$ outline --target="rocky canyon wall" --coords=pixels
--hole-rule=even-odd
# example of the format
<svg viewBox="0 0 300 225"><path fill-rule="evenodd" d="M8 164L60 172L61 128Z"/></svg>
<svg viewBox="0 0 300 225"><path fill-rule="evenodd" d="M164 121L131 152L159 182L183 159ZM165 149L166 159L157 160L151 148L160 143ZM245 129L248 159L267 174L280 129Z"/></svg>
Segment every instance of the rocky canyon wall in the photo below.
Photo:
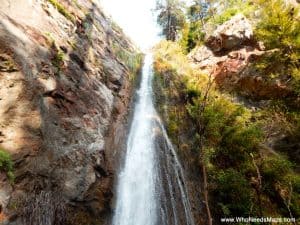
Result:
<svg viewBox="0 0 300 225"><path fill-rule="evenodd" d="M0 174L0 224L74 224L104 224L110 213L114 172L114 163L118 155L117 149L124 144L127 113L130 103L131 89L141 66L142 56L118 27L104 15L99 5L90 1L80 0L76 1L60 0L20 0L16 1L2 1L0 7L0 148L12 155L14 166L14 181L10 181L4 173Z"/></svg>

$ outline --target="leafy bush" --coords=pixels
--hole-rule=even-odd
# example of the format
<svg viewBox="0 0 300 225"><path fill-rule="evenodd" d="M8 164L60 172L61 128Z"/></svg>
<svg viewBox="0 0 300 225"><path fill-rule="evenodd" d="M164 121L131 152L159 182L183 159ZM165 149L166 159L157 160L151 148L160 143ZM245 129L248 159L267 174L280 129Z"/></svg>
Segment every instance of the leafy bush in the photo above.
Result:
<svg viewBox="0 0 300 225"><path fill-rule="evenodd" d="M286 2L282 0L272 0L267 2L263 1L260 1L261 11L261 18L255 30L255 34L259 39L263 41L268 49L278 49L275 56L264 62L265 67L275 68L281 74L292 78L291 83L296 93L300 93L300 69L299 71L300 63L300 23L299 8L290 4L286 4ZM274 70L268 71L265 72L271 76L274 74ZM281 70L277 69L281 66Z"/></svg>
<svg viewBox="0 0 300 225"><path fill-rule="evenodd" d="M0 170L1 172L5 172L10 180L12 181L14 180L13 169L13 163L11 158L9 154L10 153L5 152L5 151L0 149Z"/></svg>
<svg viewBox="0 0 300 225"><path fill-rule="evenodd" d="M176 43L169 41L161 41L154 49L155 52L154 57L154 63L155 71L162 76L166 76L169 72L175 73L173 74L181 77L180 80L185 78L187 76L192 76L197 72L198 75L200 73L198 72L192 70L184 53L184 51L180 45Z"/></svg>
<svg viewBox="0 0 300 225"><path fill-rule="evenodd" d="M220 171L217 175L216 180L217 185L215 189L216 199L219 203L218 205L221 209L223 214L227 215L236 216L245 216L249 215L250 210L251 206L251 188L248 181L244 177L241 173L238 172L233 169L229 169L224 171Z"/></svg>
<svg viewBox="0 0 300 225"><path fill-rule="evenodd" d="M182 37L180 41L181 45L186 51L186 52L190 52L191 50L197 46L201 45L204 41L205 35L201 21L197 21L193 22L189 23L191 24L186 25L185 29L182 30Z"/></svg>
<svg viewBox="0 0 300 225"><path fill-rule="evenodd" d="M222 24L227 21L231 19L234 16L239 13L240 13L240 10L237 8L229 8L227 9L221 14L217 16L214 20L215 23L218 24Z"/></svg>
<svg viewBox="0 0 300 225"><path fill-rule="evenodd" d="M279 181L283 181L285 176L290 172L292 168L292 163L287 160L281 157L270 157L266 159L265 158L262 169L264 178L267 181L275 181L273 180Z"/></svg>
<svg viewBox="0 0 300 225"><path fill-rule="evenodd" d="M194 98L193 103L188 106L188 111L195 124L203 124L204 126L205 145L215 149L214 153L210 157L210 161L213 161L215 166L223 169L233 167L238 168L251 159L250 157L250 153L256 153L260 142L262 141L263 134L260 128L256 125L250 122L251 120L251 113L244 107L238 104L232 103L227 97L222 95L215 91L211 91L209 99L202 113L201 114L201 109L203 106L203 101L206 101L202 97ZM203 95L200 88L198 95Z"/></svg>
<svg viewBox="0 0 300 225"><path fill-rule="evenodd" d="M300 27L298 15L298 9L289 4L287 4L282 0L272 0L269 2L261 1L260 5L262 6L261 17L260 21L256 28L256 34L260 40L264 40L266 47L270 49L275 48L281 48L287 51L294 51L300 47Z"/></svg>
<svg viewBox="0 0 300 225"><path fill-rule="evenodd" d="M292 180L293 194L291 201L291 207L293 211L294 216L297 218L299 218L300 216L300 203L299 205L300 197L300 175L293 175Z"/></svg>
<svg viewBox="0 0 300 225"><path fill-rule="evenodd" d="M281 209L286 215L290 215L286 210L287 204L289 204L291 209L294 216L299 217L300 215L300 208L299 204L300 198L300 176L294 173L293 168L293 164L282 156L273 156L264 160L262 166L262 174L264 181L263 190L274 199L282 199L281 205Z"/></svg>

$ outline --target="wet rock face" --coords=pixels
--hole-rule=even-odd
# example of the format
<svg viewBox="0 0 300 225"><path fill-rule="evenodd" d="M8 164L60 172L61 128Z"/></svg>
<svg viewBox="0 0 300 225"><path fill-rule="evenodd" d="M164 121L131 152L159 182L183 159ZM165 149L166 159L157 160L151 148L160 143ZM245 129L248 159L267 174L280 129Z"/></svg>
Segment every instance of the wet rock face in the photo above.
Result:
<svg viewBox="0 0 300 225"><path fill-rule="evenodd" d="M238 90L241 94L258 99L283 98L291 95L290 89L280 80L270 82L265 78L264 74L260 74L255 67L254 63L259 61L264 57L272 54L276 54L276 50L268 51L265 50L263 43L254 41L252 24L242 15L240 14L235 16L230 20L219 26L207 39L204 46L197 47L189 55L189 60L193 63L194 67L214 77L216 83L219 87L230 91L233 90Z"/></svg>
<svg viewBox="0 0 300 225"><path fill-rule="evenodd" d="M66 210L65 224L89 224L109 213L114 171L113 164L119 154L115 151L116 143L121 144L124 140L124 132L116 136L118 140L113 140L117 130L122 130L128 109L132 85L129 76L131 72L128 65L117 57L116 47L130 55L138 54L136 48L127 40L119 29L111 26L111 21L105 17L98 5L89 1L58 1L65 10L60 12L47 0L37 1L20 0L6 2L0 5L0 147L12 154L15 166L15 181L13 188L4 175L0 174L0 206L6 220L13 224L25 224L23 209L30 203L35 205L34 201L29 201L26 196L36 196L36 200L46 197L53 201L52 197L59 193L63 202L58 205ZM30 218L34 221L42 218Z"/></svg>

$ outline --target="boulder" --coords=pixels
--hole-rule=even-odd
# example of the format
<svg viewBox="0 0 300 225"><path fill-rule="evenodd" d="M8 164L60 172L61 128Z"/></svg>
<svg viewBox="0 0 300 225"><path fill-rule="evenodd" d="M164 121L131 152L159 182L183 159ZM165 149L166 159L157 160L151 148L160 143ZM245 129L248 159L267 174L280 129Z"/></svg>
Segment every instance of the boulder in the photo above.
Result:
<svg viewBox="0 0 300 225"><path fill-rule="evenodd" d="M250 22L245 16L241 14L237 14L237 15L231 18L231 19L220 26L210 35L208 37L206 41L205 42L206 46L212 50L214 52L219 52L222 50L230 50L241 47L244 44L251 41L253 37L253 30L252 26Z"/></svg>
<svg viewBox="0 0 300 225"><path fill-rule="evenodd" d="M256 42L253 37L253 30L249 21L242 14L238 14L228 21L217 27L207 39L205 45L196 47L189 55L189 59L192 63L194 68L200 70L204 73L212 76L219 87L229 91L236 90L243 95L252 97L256 99L284 98L291 95L291 90L282 82L278 81L270 82L266 80L263 74L259 74L254 65L263 57L277 54L278 49L266 50L263 42Z"/></svg>

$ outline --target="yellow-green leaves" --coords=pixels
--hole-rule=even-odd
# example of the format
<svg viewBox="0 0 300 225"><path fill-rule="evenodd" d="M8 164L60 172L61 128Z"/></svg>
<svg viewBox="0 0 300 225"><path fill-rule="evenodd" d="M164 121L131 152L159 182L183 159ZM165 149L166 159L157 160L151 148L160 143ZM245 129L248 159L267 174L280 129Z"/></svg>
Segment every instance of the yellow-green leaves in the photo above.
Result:
<svg viewBox="0 0 300 225"><path fill-rule="evenodd" d="M0 172L4 172L6 173L8 178L12 181L14 180L13 169L13 162L12 162L10 154L5 151L1 149L0 150Z"/></svg>

